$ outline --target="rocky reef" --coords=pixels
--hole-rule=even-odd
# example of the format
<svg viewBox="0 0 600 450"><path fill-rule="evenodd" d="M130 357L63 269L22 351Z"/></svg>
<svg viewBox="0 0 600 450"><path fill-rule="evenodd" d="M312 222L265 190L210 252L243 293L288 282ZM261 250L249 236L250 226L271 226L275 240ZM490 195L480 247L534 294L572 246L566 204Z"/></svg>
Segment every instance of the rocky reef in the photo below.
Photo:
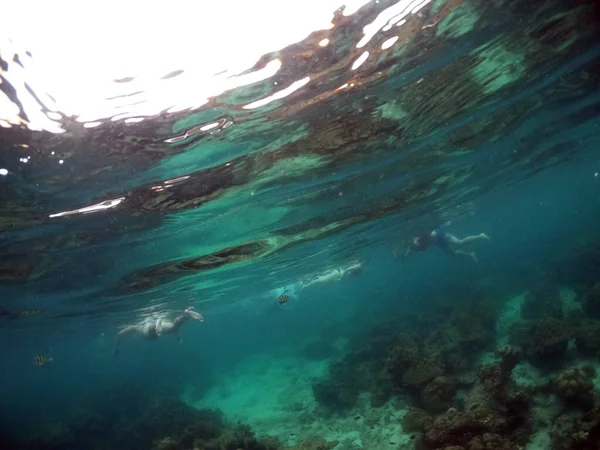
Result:
<svg viewBox="0 0 600 450"><path fill-rule="evenodd" d="M468 288L463 291L463 298L444 298L445 306L425 317L396 318L370 334L378 339L357 339L351 343L349 355L331 366L327 376L313 385L317 402L342 414L353 407L357 396L365 392L370 393L373 408L389 402L405 405L407 409L400 420L404 432L413 435L412 444L416 450L504 450L525 448L530 443L551 450L600 449L600 406L597 401L596 382L596 358L600 351L600 322L595 315L599 283L579 285L575 291L565 294L562 287L545 278L519 296L515 293L501 300L490 291ZM503 310L512 298L521 298L520 308L506 319ZM329 388L328 396L317 394L324 384ZM501 323L506 335L496 331Z"/></svg>
<svg viewBox="0 0 600 450"><path fill-rule="evenodd" d="M227 422L221 411L207 409L197 410L174 398L148 399L139 391L129 388L125 391L119 387L118 394L120 402L112 401L113 395L108 394L83 409L77 410L67 420L41 424L28 431L26 440L11 439L7 437L2 443L12 450L63 450L75 448L108 449L189 450L328 450L336 446L337 442L328 442L318 437L303 440L294 446L284 446L277 438L268 436L258 438L247 424Z"/></svg>
<svg viewBox="0 0 600 450"><path fill-rule="evenodd" d="M352 408L360 392L371 392L373 406L380 406L395 395L410 397L414 404L430 412L441 412L454 405L456 392L468 380L473 378L477 356L482 351L493 346L494 340L493 326L498 309L498 300L489 292L473 292L465 299L456 301L448 319L446 313L435 317L421 318L421 322L412 318L399 319L392 324L386 324L354 339L350 344L350 351L343 359L330 365L327 377L312 383L316 401L328 409L341 410ZM399 333L399 329L407 330Z"/></svg>

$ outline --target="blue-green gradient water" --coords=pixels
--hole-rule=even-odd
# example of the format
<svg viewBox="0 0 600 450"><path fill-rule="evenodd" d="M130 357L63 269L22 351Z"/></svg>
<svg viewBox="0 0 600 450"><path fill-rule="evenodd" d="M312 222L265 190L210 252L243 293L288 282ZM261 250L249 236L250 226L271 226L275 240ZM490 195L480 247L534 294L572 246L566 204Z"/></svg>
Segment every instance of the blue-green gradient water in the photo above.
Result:
<svg viewBox="0 0 600 450"><path fill-rule="evenodd" d="M61 111L33 87L36 54L14 40L0 51L0 88L5 107L0 114L0 230L0 447L48 449L168 448L503 449L597 448L600 418L595 404L582 404L559 388L565 368L596 366L598 353L581 343L600 323L594 308L600 274L600 171L599 8L594 2L441 0L416 4L383 0L367 3L350 16L331 10L332 29L313 32L300 42L264 55L246 74L281 64L273 74L240 86L231 72L222 76L234 86L202 103L202 90L185 71L158 82L164 102L146 116L136 110L138 104L151 104L156 91L139 94L136 78L114 81L130 100L106 117L78 117ZM161 414L147 418L162 398L178 402L171 408L221 408L225 427L247 423L258 436L276 436L280 444L220 438L212 441L197 427L184 438L187 422L161 429ZM493 419L445 436L432 435L472 413L469 397L484 381L482 366L500 364L497 349L507 344L521 347L522 359L484 409ZM443 225L457 237L486 233L491 241L468 244L478 261L434 248L397 258L413 238ZM185 321L177 338L166 334L151 340L126 335L114 355L116 333L125 326L160 317L173 319L190 306L203 315L205 322ZM426 362L444 367L417 383L395 380L391 366L406 332L417 336L421 354L404 369ZM560 318L553 324L559 352L540 352L550 339L538 338L547 323L545 300L531 303L536 317L524 317L525 297L540 285L560 294ZM301 289L301 283L359 261L365 266L360 273ZM426 392L440 378L453 387L441 407L432 407ZM414 431L403 421L412 408L422 408L433 421ZM582 395L594 398L598 379L581 374ZM431 343L452 328L458 337L454 348ZM462 327L484 327L476 344L464 338ZM64 132L34 126L40 112ZM364 47L358 44L380 17L387 18ZM296 89L262 106L254 103L295 85ZM461 355L465 362L458 369L448 361L451 354ZM193 55L198 43L184 41L176 43ZM518 325L532 334L520 342L514 331ZM319 383L328 383L330 397L319 397ZM364 64L352 69L364 50L370 52ZM386 393L380 405L372 399L381 387ZM567 431L560 436L554 424L559 418ZM340 400L350 390L356 397L347 404ZM335 375L335 363L343 364L345 376ZM485 433L493 444L477 448ZM404 21L383 27L401 12ZM517 427L507 426L513 416L522 418ZM49 359L38 366L36 355ZM585 423L586 436L576 439ZM294 20L289 11L280 20Z"/></svg>

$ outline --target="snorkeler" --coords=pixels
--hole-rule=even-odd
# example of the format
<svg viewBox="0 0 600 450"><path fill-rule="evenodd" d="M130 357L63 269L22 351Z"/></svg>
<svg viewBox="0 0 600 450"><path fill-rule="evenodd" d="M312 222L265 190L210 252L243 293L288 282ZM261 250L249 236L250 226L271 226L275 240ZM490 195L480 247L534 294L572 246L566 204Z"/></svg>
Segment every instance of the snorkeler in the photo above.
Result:
<svg viewBox="0 0 600 450"><path fill-rule="evenodd" d="M425 251L431 243L448 253L455 255L461 255L468 256L477 262L476 254L473 252L468 252L458 249L461 247L472 242L484 240L489 242L489 237L484 233L474 236L470 236L460 239L445 231L443 226L439 226L431 232L414 238L406 247L403 256L407 257L410 253L418 251ZM394 248L392 251L395 257L399 256L397 252Z"/></svg>
<svg viewBox="0 0 600 450"><path fill-rule="evenodd" d="M365 264L364 262L356 262L344 268L341 267L333 269L321 275L314 276L314 277L307 281L301 281L301 289L304 289L315 284L322 283L336 282L348 276L353 275L357 275L362 272Z"/></svg>
<svg viewBox="0 0 600 450"><path fill-rule="evenodd" d="M146 339L155 339L164 334L174 334L181 343L181 339L177 333L179 329L184 322L188 318L202 322L205 320L202 315L192 310L192 308L187 308L181 316L179 316L172 321L160 318L149 318L139 324L126 326L118 333L114 351L115 354L118 354L118 346L123 336L132 333L137 335Z"/></svg>

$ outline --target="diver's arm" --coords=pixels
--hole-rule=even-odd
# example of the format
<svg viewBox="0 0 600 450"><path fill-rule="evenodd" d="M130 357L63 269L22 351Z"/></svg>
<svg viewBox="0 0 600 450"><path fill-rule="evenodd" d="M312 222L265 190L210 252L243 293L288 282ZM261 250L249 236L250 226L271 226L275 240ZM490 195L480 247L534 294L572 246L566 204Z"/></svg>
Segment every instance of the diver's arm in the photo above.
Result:
<svg viewBox="0 0 600 450"><path fill-rule="evenodd" d="M117 355L119 351L119 345L121 340L123 336L129 334L135 330L135 326L127 326L119 332L117 333L115 345L113 353Z"/></svg>
<svg viewBox="0 0 600 450"><path fill-rule="evenodd" d="M171 334L176 334L187 318L187 315L184 313L183 315L179 316L172 322L163 320L161 324L161 330L162 334L173 333Z"/></svg>
<svg viewBox="0 0 600 450"><path fill-rule="evenodd" d="M161 333L172 333L176 335L178 331L183 324L187 319L192 319L198 321L203 322L204 320L203 316L197 312L192 310L192 308L187 308L182 315L177 317L173 322L167 321L161 321Z"/></svg>
<svg viewBox="0 0 600 450"><path fill-rule="evenodd" d="M302 290L311 286L319 282L318 277L316 277L307 282L302 282L301 290L302 288Z"/></svg>

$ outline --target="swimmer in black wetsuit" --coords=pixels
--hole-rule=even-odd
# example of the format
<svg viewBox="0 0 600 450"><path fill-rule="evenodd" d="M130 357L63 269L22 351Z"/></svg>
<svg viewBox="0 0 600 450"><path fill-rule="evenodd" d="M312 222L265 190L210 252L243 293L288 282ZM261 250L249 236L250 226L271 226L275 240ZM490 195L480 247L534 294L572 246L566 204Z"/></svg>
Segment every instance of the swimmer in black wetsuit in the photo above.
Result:
<svg viewBox="0 0 600 450"><path fill-rule="evenodd" d="M462 246L475 241L484 240L489 241L489 237L484 233L474 236L470 236L460 239L453 235L445 231L443 226L440 226L431 232L414 238L406 247L403 256L407 257L411 252L424 251L432 244L448 253L455 255L463 255L468 256L476 262L478 261L474 252L467 252L460 249ZM394 254L397 258L397 252L393 251Z"/></svg>

